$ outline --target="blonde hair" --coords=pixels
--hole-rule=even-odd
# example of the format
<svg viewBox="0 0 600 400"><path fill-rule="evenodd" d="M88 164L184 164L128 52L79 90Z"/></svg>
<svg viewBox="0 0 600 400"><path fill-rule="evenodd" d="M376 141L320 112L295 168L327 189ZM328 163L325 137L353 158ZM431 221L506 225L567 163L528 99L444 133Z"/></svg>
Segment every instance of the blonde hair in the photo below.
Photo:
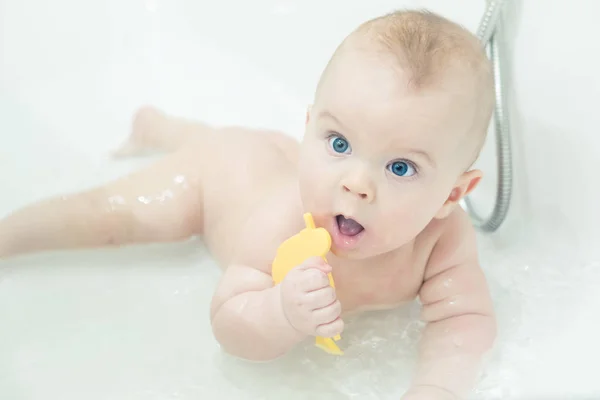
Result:
<svg viewBox="0 0 600 400"><path fill-rule="evenodd" d="M354 45L359 41L367 40L368 47L394 57L398 65L408 76L408 86L416 91L441 85L449 82L445 78L450 77L472 94L477 111L472 127L478 137L474 140L476 157L484 143L494 105L493 73L490 62L483 47L477 37L460 25L432 12L425 10L399 10L370 20L362 24L345 39L335 52L328 64L329 66L341 50L347 46ZM326 68L320 80L324 79Z"/></svg>

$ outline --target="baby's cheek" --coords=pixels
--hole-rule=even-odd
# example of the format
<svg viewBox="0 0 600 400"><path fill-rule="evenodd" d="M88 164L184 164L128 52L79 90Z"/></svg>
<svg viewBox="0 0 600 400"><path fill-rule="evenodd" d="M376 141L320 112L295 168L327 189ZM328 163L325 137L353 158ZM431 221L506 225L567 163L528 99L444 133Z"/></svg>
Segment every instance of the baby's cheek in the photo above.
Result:
<svg viewBox="0 0 600 400"><path fill-rule="evenodd" d="M394 206L382 219L382 223L386 226L388 231L392 232L398 241L405 242L414 238L423 229L430 219L426 218L424 210L417 208L410 207L401 203Z"/></svg>
<svg viewBox="0 0 600 400"><path fill-rule="evenodd" d="M328 206L331 201L331 187L329 176L324 168L314 160L314 162L304 166L299 172L299 176L302 195L304 201L308 207L316 212L320 211Z"/></svg>
<svg viewBox="0 0 600 400"><path fill-rule="evenodd" d="M315 177L313 189L315 190L313 194L316 202L319 209L323 209L327 210L331 207L334 202L334 186L330 180L328 180L326 174L321 174Z"/></svg>

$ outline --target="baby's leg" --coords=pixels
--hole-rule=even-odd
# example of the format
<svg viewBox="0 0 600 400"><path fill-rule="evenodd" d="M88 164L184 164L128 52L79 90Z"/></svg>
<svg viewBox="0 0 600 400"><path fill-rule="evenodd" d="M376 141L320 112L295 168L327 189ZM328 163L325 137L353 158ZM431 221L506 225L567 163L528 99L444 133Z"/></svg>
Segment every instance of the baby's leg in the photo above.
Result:
<svg viewBox="0 0 600 400"><path fill-rule="evenodd" d="M160 110L150 106L146 106L141 108L137 111L133 120L130 137L112 154L116 158L134 156L148 152L173 152L198 139L199 134L211 132L213 128L205 124L198 122L169 116Z"/></svg>
<svg viewBox="0 0 600 400"><path fill-rule="evenodd" d="M205 204L208 204L203 192L203 184L217 185L209 191L213 212L228 207L223 203L232 198L230 194L251 191L258 182L247 182L237 168L229 168L231 153L245 155L246 159L241 164L254 165L256 177L271 171L276 163L267 142L272 144L293 163L297 153L297 143L294 139L275 132L231 127L216 129L204 124L167 116L154 108L143 108L136 114L130 139L117 155L134 155L149 148L171 152L165 158L140 171L106 185L71 195L52 198L27 206L0 220L0 258L18 254L49 250L113 246L135 243L177 241L203 232Z"/></svg>
<svg viewBox="0 0 600 400"><path fill-rule="evenodd" d="M211 130L204 125L186 122L178 124L176 120L168 120L160 122L169 127L177 138L194 137L192 142L143 170L102 186L71 195L47 199L25 207L0 220L0 258L18 254L49 250L97 247L133 243L178 241L203 232L203 197L202 182L204 166L218 164L211 152Z"/></svg>
<svg viewBox="0 0 600 400"><path fill-rule="evenodd" d="M168 115L156 108L147 105L137 111L133 121L130 137L112 154L116 158L135 156L149 152L172 152L202 139L202 135L220 131L221 135L243 132L252 135L261 135L267 138L280 149L291 162L296 163L298 156L298 141L289 136L277 131L253 129L231 126L217 128L197 121L193 121Z"/></svg>

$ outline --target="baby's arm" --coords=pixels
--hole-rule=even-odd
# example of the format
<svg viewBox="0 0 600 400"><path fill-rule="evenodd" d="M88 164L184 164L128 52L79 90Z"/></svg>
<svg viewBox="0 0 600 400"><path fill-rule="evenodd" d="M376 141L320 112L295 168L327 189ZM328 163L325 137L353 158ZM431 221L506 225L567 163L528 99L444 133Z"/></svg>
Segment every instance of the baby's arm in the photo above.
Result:
<svg viewBox="0 0 600 400"><path fill-rule="evenodd" d="M425 275L425 281L420 292L420 299L423 304L422 319L427 323L420 346L420 357L412 389L406 394L405 399L462 399L472 388L479 372L482 357L493 345L496 334L496 324L492 303L484 275L478 264L474 231L467 217L462 212L452 216L452 227L439 240L431 256Z"/></svg>
<svg viewBox="0 0 600 400"><path fill-rule="evenodd" d="M232 265L227 268L215 293L211 305L211 321L215 337L227 353L246 359L256 361L268 361L284 354L306 337L294 328L288 321L284 313L281 298L281 285L274 286L271 275L258 269L243 265Z"/></svg>
<svg viewBox="0 0 600 400"><path fill-rule="evenodd" d="M180 240L200 232L202 225L202 192L199 183L199 168L196 161L197 151L192 146L168 156L140 171L106 185L68 196L61 196L41 201L20 209L0 220L0 258L37 251L105 246L147 242Z"/></svg>
<svg viewBox="0 0 600 400"><path fill-rule="evenodd" d="M340 317L341 313L341 304L336 298L335 291L330 285L327 275L332 269L320 257L309 259L289 272L281 284L272 287L272 278L268 273L251 267L240 265L233 265L228 268L214 296L211 308L211 321L215 337L227 352L238 357L255 361L268 361L283 355L308 336L334 337L343 331L343 322Z"/></svg>
<svg viewBox="0 0 600 400"><path fill-rule="evenodd" d="M290 224L289 232L281 232L281 223L273 223L260 226L261 232L251 232L246 241L242 242L235 253L234 261L226 270L215 292L211 305L211 323L215 337L226 352L241 358L254 361L268 361L282 356L307 337L312 336L333 337L343 331L343 322L340 318L341 304L336 298L335 291L330 285L327 275L332 269L320 258L310 258L290 271L279 285L274 286L271 271L271 263L278 245L302 228L302 224ZM297 216L272 216L272 222L284 220L293 221Z"/></svg>

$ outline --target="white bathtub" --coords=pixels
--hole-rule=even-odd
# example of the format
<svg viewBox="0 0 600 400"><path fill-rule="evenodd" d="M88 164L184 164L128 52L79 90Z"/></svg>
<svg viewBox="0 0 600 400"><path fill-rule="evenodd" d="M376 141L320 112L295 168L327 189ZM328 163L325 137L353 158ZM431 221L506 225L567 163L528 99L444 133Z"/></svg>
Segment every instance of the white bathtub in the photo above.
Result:
<svg viewBox="0 0 600 400"><path fill-rule="evenodd" d="M310 102L315 82L330 53L345 34L363 20L401 6L429 7L476 29L484 1L468 0L455 9L442 0L365 2L276 0L238 1L109 0L102 2L19 0L0 0L0 215L42 197L81 189L115 178L152 160L112 161L107 154L127 136L132 111L148 102L172 113L213 122L278 128L300 137L306 105ZM281 360L267 364L247 364L222 355L210 332L208 305L219 271L197 240L180 244L30 256L0 264L0 400L200 399L233 398L244 399L399 399L411 372L419 326L414 320L418 309L372 314L349 322L343 343L348 355L339 359L322 354L309 343ZM597 104L600 82L594 39L578 39L582 25L592 26L596 4L583 0L569 2L530 0L525 7L511 6L508 16L514 115L516 182L514 204L506 224L494 235L480 237L481 255L498 310L501 336L472 398L480 399L589 398L600 395L596 364L599 358L600 256L591 246L598 240L598 180L585 180L598 165ZM480 203L490 203L494 177L475 196ZM488 145L480 163L493 176L493 147ZM585 56L578 70L567 57ZM563 100L568 93L579 100ZM558 134L568 125L569 135ZM543 13L536 8L552 4ZM577 85L579 76L588 85Z"/></svg>

